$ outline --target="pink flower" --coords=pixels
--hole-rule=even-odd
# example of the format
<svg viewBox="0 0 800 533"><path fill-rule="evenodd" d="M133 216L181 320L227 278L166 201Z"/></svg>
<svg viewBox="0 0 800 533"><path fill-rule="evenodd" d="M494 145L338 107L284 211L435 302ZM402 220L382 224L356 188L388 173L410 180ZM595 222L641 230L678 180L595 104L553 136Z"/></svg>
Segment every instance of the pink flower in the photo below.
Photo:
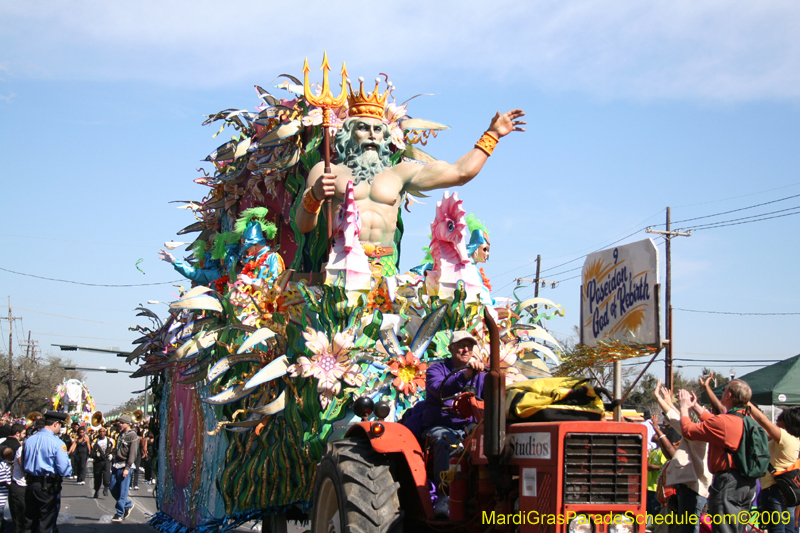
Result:
<svg viewBox="0 0 800 533"><path fill-rule="evenodd" d="M359 365L351 362L350 353L354 347L352 339L354 333L350 330L335 333L332 343L323 333L308 327L303 335L306 340L306 348L315 355L310 358L303 356L299 357L296 364L289 366L288 371L293 377L318 378L317 390L320 394L319 398L323 409L327 408L333 398L341 392L341 381L356 387L361 386L366 380Z"/></svg>
<svg viewBox="0 0 800 533"><path fill-rule="evenodd" d="M505 343L500 341L500 362L501 370L505 372L506 383L508 384L528 379L520 373L518 369L513 366L518 359L519 347L517 340ZM484 338L476 347L474 351L488 370L490 363L489 342L489 338Z"/></svg>

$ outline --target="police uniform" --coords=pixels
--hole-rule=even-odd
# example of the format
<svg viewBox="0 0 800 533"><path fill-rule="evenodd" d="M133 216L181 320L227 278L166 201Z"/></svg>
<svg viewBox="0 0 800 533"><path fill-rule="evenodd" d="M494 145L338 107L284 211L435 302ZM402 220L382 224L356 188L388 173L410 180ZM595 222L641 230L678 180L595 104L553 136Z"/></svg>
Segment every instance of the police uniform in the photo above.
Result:
<svg viewBox="0 0 800 533"><path fill-rule="evenodd" d="M33 533L52 533L55 529L60 503L61 482L63 477L73 475L66 445L53 431L45 427L26 440L23 452L23 466L26 476L26 510L25 531ZM48 410L44 415L46 426L58 421L63 424L68 414Z"/></svg>

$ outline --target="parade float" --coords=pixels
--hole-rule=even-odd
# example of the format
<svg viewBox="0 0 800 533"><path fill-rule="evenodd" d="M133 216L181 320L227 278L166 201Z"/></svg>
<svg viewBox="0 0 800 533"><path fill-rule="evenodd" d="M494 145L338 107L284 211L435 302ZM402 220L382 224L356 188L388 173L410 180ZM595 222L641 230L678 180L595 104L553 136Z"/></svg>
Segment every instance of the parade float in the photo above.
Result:
<svg viewBox="0 0 800 533"><path fill-rule="evenodd" d="M463 183L476 176L502 136L519 129L521 112L498 113L476 145L453 166L437 160L422 149L447 126L412 116L409 104L396 103L393 84L385 77L376 79L374 90L365 90L363 78L351 85L343 66L341 95L331 95L325 58L322 85L310 83L307 63L304 80L281 74L278 97L256 85L256 110L227 109L210 115L203 125L220 124L217 136L227 130L234 135L205 158L211 166L193 181L206 192L200 201L183 203L196 220L177 234L194 236L183 260L162 249L162 257L188 279L165 319L145 307L138 310L151 322L138 328L142 335L128 359L141 363L135 376L150 376L155 408L151 429L157 437L158 513L150 522L162 532L221 531L253 519L268 522L273 515L304 519L311 507L316 470L329 442L341 437L354 420L353 401L364 396L388 402L392 409L386 420L400 420L409 408L424 398L426 367L450 355L447 348L454 331L466 329L481 341L477 352L488 362L488 335L483 319L485 309L498 321L501 362L508 383L546 374L559 362L560 346L544 327L545 321L564 313L562 307L546 299L492 298L490 282L480 265L489 257L489 231L468 209L456 191L440 191L429 246L423 253L404 250L419 266L402 274L398 269L405 218L414 197ZM320 201L314 184L336 173L334 201ZM470 209L492 209L475 201Z"/></svg>
<svg viewBox="0 0 800 533"><path fill-rule="evenodd" d="M65 380L57 386L55 393L51 399L52 409L56 411L67 412L72 420L85 424L90 422L92 414L95 410L96 404L85 383L76 379Z"/></svg>

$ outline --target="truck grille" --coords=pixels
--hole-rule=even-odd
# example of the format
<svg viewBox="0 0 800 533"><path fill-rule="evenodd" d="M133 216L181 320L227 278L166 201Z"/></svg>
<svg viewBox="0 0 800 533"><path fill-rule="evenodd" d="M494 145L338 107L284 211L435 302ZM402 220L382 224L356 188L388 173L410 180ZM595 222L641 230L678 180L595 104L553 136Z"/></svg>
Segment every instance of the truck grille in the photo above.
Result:
<svg viewBox="0 0 800 533"><path fill-rule="evenodd" d="M642 436L625 434L594 434L570 433L565 436L564 457L564 503L625 504L637 504L642 501Z"/></svg>

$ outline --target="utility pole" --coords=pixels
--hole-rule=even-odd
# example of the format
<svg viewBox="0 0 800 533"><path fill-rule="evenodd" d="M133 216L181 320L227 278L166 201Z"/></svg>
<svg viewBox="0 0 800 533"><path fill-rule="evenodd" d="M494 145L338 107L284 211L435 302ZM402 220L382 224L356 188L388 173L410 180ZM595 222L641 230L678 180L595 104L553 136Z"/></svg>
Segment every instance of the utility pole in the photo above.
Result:
<svg viewBox="0 0 800 533"><path fill-rule="evenodd" d="M666 231L652 230L650 227L646 228L646 232L662 235L665 239L666 263L666 285L665 289L666 303L666 311L665 325L667 341L666 345L665 368L665 385L671 392L673 389L673 352L674 346L673 342L672 319L671 292L671 239L677 236L691 236L691 231L685 232L671 231L671 208L666 206Z"/></svg>
<svg viewBox="0 0 800 533"><path fill-rule="evenodd" d="M540 278L540 273L541 255L537 255L536 262L536 277L532 279L530 278L516 278L515 281L518 287L522 282L530 282L534 284L534 296L538 297L539 293L539 289L540 283L543 287L546 284L552 284L552 287L555 288L558 282L557 281L545 280Z"/></svg>
<svg viewBox="0 0 800 533"><path fill-rule="evenodd" d="M26 357L29 359L35 359L38 349L39 351L38 344L38 340L31 340L31 333L29 330L27 342L19 342L20 346L26 347Z"/></svg>
<svg viewBox="0 0 800 533"><path fill-rule="evenodd" d="M12 313L12 309L10 301L10 296L8 296L8 317L0 317L0 319L4 319L8 320L9 324L8 363L8 381L7 385L8 389L8 402L11 402L14 390L13 385L13 320L22 320L22 317L14 317Z"/></svg>

